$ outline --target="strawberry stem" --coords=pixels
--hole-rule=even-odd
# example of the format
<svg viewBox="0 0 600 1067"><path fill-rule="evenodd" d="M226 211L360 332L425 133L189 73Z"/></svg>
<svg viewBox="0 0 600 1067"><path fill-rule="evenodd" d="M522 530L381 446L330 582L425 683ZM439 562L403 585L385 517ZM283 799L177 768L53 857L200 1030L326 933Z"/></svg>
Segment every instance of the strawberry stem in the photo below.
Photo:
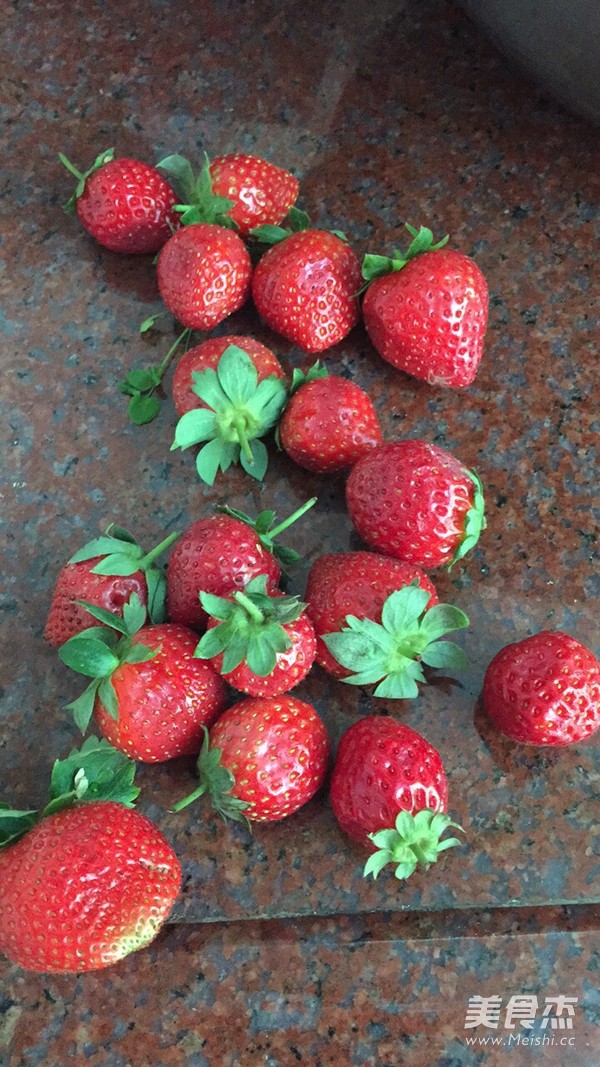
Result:
<svg viewBox="0 0 600 1067"><path fill-rule="evenodd" d="M79 181L84 180L84 176L68 159L62 152L58 152L58 157L60 161L71 174Z"/></svg>
<svg viewBox="0 0 600 1067"><path fill-rule="evenodd" d="M175 532L166 537L162 542L140 559L139 564L139 569L146 570L154 561L159 556L172 544L177 540L180 535L179 533Z"/></svg>
<svg viewBox="0 0 600 1067"><path fill-rule="evenodd" d="M171 346L158 368L158 372L161 380L169 365L176 350L181 343L188 340L192 332L190 328L186 328L182 332Z"/></svg>
<svg viewBox="0 0 600 1067"><path fill-rule="evenodd" d="M274 528L269 530L269 538L273 539L295 522L311 508L312 508L317 501L317 497L313 497L306 502L290 516Z"/></svg>
<svg viewBox="0 0 600 1067"><path fill-rule="evenodd" d="M207 791L207 784L201 784L191 793L174 804L172 808L172 812L179 812L199 798Z"/></svg>
<svg viewBox="0 0 600 1067"><path fill-rule="evenodd" d="M264 615L256 605L241 591L236 591L233 595L233 599L244 608L252 620L261 623L264 621Z"/></svg>
<svg viewBox="0 0 600 1067"><path fill-rule="evenodd" d="M232 423L235 429L241 449L248 463L252 466L255 462L253 453L248 442L246 420L242 414L236 413L232 419Z"/></svg>

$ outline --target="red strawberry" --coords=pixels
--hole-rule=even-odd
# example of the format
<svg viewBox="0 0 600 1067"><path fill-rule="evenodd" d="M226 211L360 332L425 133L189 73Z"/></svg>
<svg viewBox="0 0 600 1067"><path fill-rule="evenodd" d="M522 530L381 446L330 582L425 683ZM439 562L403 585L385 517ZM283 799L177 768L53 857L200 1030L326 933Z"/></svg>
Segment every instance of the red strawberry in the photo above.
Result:
<svg viewBox="0 0 600 1067"><path fill-rule="evenodd" d="M200 787L173 807L177 812L205 793L209 795L214 810L223 816L238 820L276 821L292 814L309 801L323 783L328 765L329 743L325 726L311 705L288 695L272 698L245 699L227 710L212 728L198 759Z"/></svg>
<svg viewBox="0 0 600 1067"><path fill-rule="evenodd" d="M351 466L369 450L382 442L382 434L376 411L370 398L358 385L339 376L330 376L318 363L305 375L295 369L292 387L293 394L284 411L278 429L280 443L292 460L304 468L317 473L331 473Z"/></svg>
<svg viewBox="0 0 600 1067"><path fill-rule="evenodd" d="M194 409L208 406L192 389L193 375L207 369L216 370L221 356L228 347L233 345L242 350L249 356L256 370L259 383L271 375L284 381L285 373L279 361L272 351L252 337L232 335L210 338L190 349L179 359L174 372L172 383L173 400L178 417Z"/></svg>
<svg viewBox="0 0 600 1067"><path fill-rule="evenodd" d="M485 524L483 493L477 474L467 469L449 452L421 440L409 439L385 444L368 452L352 469L346 487L347 506L352 522L360 535L371 547L383 553L428 568L454 563L474 547Z"/></svg>
<svg viewBox="0 0 600 1067"><path fill-rule="evenodd" d="M543 631L504 647L492 660L485 673L483 695L485 709L490 719L506 736L524 744L562 746L583 741L600 728L600 664L592 652L575 639L559 631Z"/></svg>
<svg viewBox="0 0 600 1067"><path fill-rule="evenodd" d="M229 215L236 225L241 235L247 235L252 228L267 224L278 224L285 218L298 197L299 183L291 173L257 157L241 154L232 154L215 158L210 165L213 192L233 202Z"/></svg>
<svg viewBox="0 0 600 1067"><path fill-rule="evenodd" d="M442 248L448 237L434 245L431 231L422 227L419 231L409 226L414 239L405 255L397 251L392 259L368 255L363 262L363 276L370 282L364 297L362 310L367 332L380 355L395 367L430 383L462 388L472 384L481 360L488 313L488 290L484 276L473 260L460 252Z"/></svg>
<svg viewBox="0 0 600 1067"><path fill-rule="evenodd" d="M43 812L17 812L0 805L0 845L8 846L0 853L0 950L18 965L33 971L79 973L107 967L152 941L170 912L181 885L180 863L162 833L144 816L130 809L140 790L132 786L136 766L105 742L90 736L79 752L74 749L65 760L55 762L50 789L51 800Z"/></svg>
<svg viewBox="0 0 600 1067"><path fill-rule="evenodd" d="M157 265L157 277L160 294L167 308L182 325L190 329L208 330L214 327L243 305L249 294L252 270L249 253L241 239L232 231L215 224L199 223L183 227L174 234L161 250Z"/></svg>
<svg viewBox="0 0 600 1067"><path fill-rule="evenodd" d="M58 647L70 638L90 625L89 613L76 602L84 600L122 617L123 606L134 592L148 611L152 621L159 622L164 618L165 579L162 569L155 565L156 558L178 538L173 533L147 555L128 532L112 524L101 537L95 539L76 552L60 572L56 581L44 635L51 645Z"/></svg>
<svg viewBox="0 0 600 1067"><path fill-rule="evenodd" d="M209 726L224 709L227 699L227 685L211 665L194 658L197 635L183 627L171 624L144 626L145 611L134 595L125 607L123 620L117 619L100 609L89 606L90 615L104 623L105 627L93 627L72 638L59 649L59 656L68 666L94 679L80 698L69 705L81 730L87 729L92 712L104 736L120 751L143 762L161 762L178 756L196 754L201 744L204 726Z"/></svg>
<svg viewBox="0 0 600 1067"><path fill-rule="evenodd" d="M206 628L208 617L200 602L200 592L210 593L223 598L236 590L242 590L251 579L263 574L267 576L267 593L276 590L281 574L281 563L288 565L298 561L298 554L274 543L276 537L315 503L314 497L300 508L296 513L273 529L274 513L270 511L261 512L255 521L234 509L222 508L220 514L201 519L191 525L183 534L170 557L167 569L167 614L172 621L202 631Z"/></svg>
<svg viewBox="0 0 600 1067"><path fill-rule="evenodd" d="M177 198L171 186L156 168L138 160L126 158L114 159L114 153L112 149L100 154L91 168L84 173L79 172L60 152L59 159L78 180L77 189L66 206L66 211L75 209L82 225L100 244L112 251L131 254L155 253L163 246L179 223L174 208Z"/></svg>
<svg viewBox="0 0 600 1067"><path fill-rule="evenodd" d="M313 229L303 229L293 233L282 230L274 239L279 241L263 255L255 269L252 282L252 295L260 315L271 329L311 352L320 352L341 341L357 322L359 317L357 297L362 281L359 262L353 250L339 234Z"/></svg>
<svg viewBox="0 0 600 1067"><path fill-rule="evenodd" d="M440 754L420 735L408 727L388 717L368 716L354 723L343 735L339 745L331 780L331 803L340 827L354 840L375 850L365 866L364 874L376 877L387 862L394 862L396 877L403 879L411 875L419 863L426 868L438 859L440 852L461 843L455 838L438 840L448 827L460 828L445 815L447 807L447 782Z"/></svg>
<svg viewBox="0 0 600 1067"><path fill-rule="evenodd" d="M267 592L267 575L251 579L243 591L234 592L228 599L201 592L200 597L202 605L209 615L208 629L196 648L195 655L208 661L236 689L256 697L275 697L292 689L307 675L315 659L316 641L312 625L297 597L289 597L278 591L270 597Z"/></svg>

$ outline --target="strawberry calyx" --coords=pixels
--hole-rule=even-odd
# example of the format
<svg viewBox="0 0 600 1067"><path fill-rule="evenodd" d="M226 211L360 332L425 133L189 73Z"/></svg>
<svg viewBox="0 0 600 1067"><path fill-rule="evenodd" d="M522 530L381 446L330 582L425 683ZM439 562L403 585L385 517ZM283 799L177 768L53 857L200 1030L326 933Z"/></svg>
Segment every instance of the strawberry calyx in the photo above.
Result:
<svg viewBox="0 0 600 1067"><path fill-rule="evenodd" d="M122 393L129 396L128 415L134 425L145 425L154 420L160 411L160 400L155 391L161 386L165 374L179 346L183 343L187 352L192 332L190 328L185 328L171 345L160 364L144 368L135 368L129 371L124 379L119 382L119 388ZM141 334L150 330L159 316L153 315L144 320L139 329Z"/></svg>
<svg viewBox="0 0 600 1067"><path fill-rule="evenodd" d="M8 804L0 801L0 849L15 842L26 833L43 818L71 806L76 802L113 801L132 808L140 792L139 788L133 785L136 768L134 761L115 749L105 740L90 736L79 749L74 748L65 759L54 761L49 790L49 801L43 809L19 810L10 808Z"/></svg>
<svg viewBox="0 0 600 1067"><path fill-rule="evenodd" d="M95 172L107 163L113 161L114 157L114 149L111 148L99 154L90 168L84 172L79 171L68 159L62 152L57 153L59 160L77 181L76 189L64 206L64 210L68 213L72 213L75 209L76 201L84 192L87 179Z"/></svg>
<svg viewBox="0 0 600 1067"><path fill-rule="evenodd" d="M292 377L292 381L290 389L290 398L302 386L312 381L325 378L329 376L326 368L318 360L305 372L298 368L294 368Z"/></svg>
<svg viewBox="0 0 600 1067"><path fill-rule="evenodd" d="M395 877L399 879L408 879L418 866L428 869L430 865L438 860L440 854L449 848L459 846L463 843L456 837L439 840L444 832L450 828L464 832L462 827L443 812L436 812L430 809L423 809L414 815L405 810L399 812L393 829L386 829L367 835L376 848L366 862L363 873L364 877L372 876L374 880L387 863L396 864Z"/></svg>
<svg viewBox="0 0 600 1067"><path fill-rule="evenodd" d="M311 229L311 221L309 215L304 211L295 207L291 207L287 216L287 226L265 224L250 230L248 235L260 243L267 245L274 245L279 243L295 233ZM347 243L349 239L343 231L335 230L328 231Z"/></svg>
<svg viewBox="0 0 600 1067"><path fill-rule="evenodd" d="M197 767L200 784L194 791L173 805L172 812L179 812L207 793L214 811L224 820L230 819L243 823L250 829L250 824L244 813L249 804L237 798L233 793L235 786L235 779L231 771L221 763L222 749L210 746L210 736L207 728L203 726L204 740L197 761Z"/></svg>
<svg viewBox="0 0 600 1067"><path fill-rule="evenodd" d="M197 177L190 162L184 157L178 154L167 156L156 166L167 175L182 203L174 205L174 210L180 214L181 225L201 223L217 224L230 229L237 229L236 223L230 216L230 210L236 205L233 200L218 195L213 192L209 156L205 153L202 167Z"/></svg>
<svg viewBox="0 0 600 1067"><path fill-rule="evenodd" d="M398 250L394 250L392 257L370 254L365 255L362 265L362 275L366 282L370 282L377 277L401 270L411 259L420 254L437 250L443 247L449 241L449 235L444 236L440 241L435 242L432 231L428 228L421 226L418 230L406 222L406 227L413 239L405 253Z"/></svg>
<svg viewBox="0 0 600 1067"><path fill-rule="evenodd" d="M481 532L486 528L485 505L482 483L475 471L467 470L466 473L473 483L474 487L474 493L473 504L466 514L465 519L464 535L448 565L448 570L460 559L464 557L478 542Z"/></svg>
<svg viewBox="0 0 600 1067"><path fill-rule="evenodd" d="M312 497L307 501L291 515L274 527L275 512L271 510L263 510L254 520L243 512L226 505L220 505L216 508L220 513L228 515L243 522L254 530L264 548L271 553L283 567L295 565L301 557L296 551L277 543L276 538L286 529L294 523L318 502L316 497Z"/></svg>
<svg viewBox="0 0 600 1067"><path fill-rule="evenodd" d="M98 556L102 557L91 569L91 573L107 576L129 576L141 570L145 575L148 594L148 613L151 621L156 624L165 620L165 607L166 582L163 570L155 564L156 559L172 545L179 537L179 533L171 533L158 545L146 554L131 534L126 530L113 523L109 525L103 535L90 541L70 557L69 563L79 563Z"/></svg>
<svg viewBox="0 0 600 1067"><path fill-rule="evenodd" d="M260 439L277 423L287 400L287 387L280 378L270 375L259 382L256 367L247 353L236 345L229 345L221 356L216 370L211 368L192 373L192 391L207 405L187 412L178 420L171 449L186 449L205 441L196 458L196 466L199 477L208 485L212 485L219 470L224 472L233 464L239 463L246 472L258 480L263 480L268 464L267 448Z"/></svg>
<svg viewBox="0 0 600 1067"><path fill-rule="evenodd" d="M446 633L467 627L470 621L465 613L452 605L437 604L427 610L430 594L415 583L391 593L383 605L380 624L369 618L359 619L352 615L345 616L346 627L337 632L323 635L323 640L328 650L341 665L354 673L341 680L352 685L369 685L378 683L373 696L391 699L411 699L418 696L418 684L427 682L421 664L432 667L456 669L468 668L468 661L462 649L453 642L438 640Z"/></svg>
<svg viewBox="0 0 600 1067"><path fill-rule="evenodd" d="M104 625L90 627L69 638L58 650L59 658L70 668L93 680L78 698L66 706L73 714L77 725L83 733L87 729L93 712L96 694L112 718L118 721L118 700L111 677L117 667L125 663L135 664L152 660L158 653L159 649L153 650L144 645L132 642L132 637L144 626L146 619L146 609L141 603L137 594L133 593L123 607L123 619L104 609L82 600L75 601Z"/></svg>
<svg viewBox="0 0 600 1067"><path fill-rule="evenodd" d="M235 591L229 599L202 592L200 598L203 607L207 614L218 621L217 625L207 630L194 651L194 657L211 660L222 653L221 675L227 675L243 662L257 677L268 677L275 669L277 655L290 649L292 645L290 638L284 627L298 619L306 607L296 596L283 595L272 597L267 594L267 575L259 575L248 582L243 591Z"/></svg>

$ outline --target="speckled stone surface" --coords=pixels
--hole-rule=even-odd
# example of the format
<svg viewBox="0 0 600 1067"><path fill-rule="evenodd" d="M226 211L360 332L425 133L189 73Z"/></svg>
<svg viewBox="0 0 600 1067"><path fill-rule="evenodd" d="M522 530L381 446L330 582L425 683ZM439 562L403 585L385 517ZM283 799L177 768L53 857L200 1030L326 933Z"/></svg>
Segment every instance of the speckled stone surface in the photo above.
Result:
<svg viewBox="0 0 600 1067"><path fill-rule="evenodd" d="M272 449L265 485L231 471L210 490L197 482L192 454L169 452L176 417L168 399L152 428L129 427L117 383L127 368L161 360L174 332L167 318L152 338L140 338L136 327L160 306L150 259L118 257L97 247L60 208L71 189L55 153L86 165L105 147L153 162L171 152L253 151L293 170L301 180L301 203L320 225L345 229L359 253L387 251L404 242L403 222L426 222L476 259L489 281L491 301L486 350L476 381L464 394L437 389L404 376L378 359L361 327L325 356L329 370L348 376L372 392L387 438L418 435L449 449L481 474L488 502L488 527L472 556L450 573L434 575L441 596L457 603L472 619L464 640L473 668L459 678L436 676L417 701L376 704L422 732L441 751L448 773L452 813L465 828L465 846L402 887L383 877L368 886L360 878L364 856L342 839L324 794L287 822L255 831L225 827L201 807L173 816L167 810L193 783L192 763L183 761L141 771L142 808L157 820L183 859L186 886L172 918L188 923L323 917L364 913L579 904L598 900L599 737L563 752L517 747L495 735L482 714L479 697L485 666L502 645L541 628L564 628L598 653L597 371L598 301L591 284L598 245L599 156L596 131L535 93L454 6L435 0L347 5L340 2L219 2L195 4L16 2L2 14L4 53L0 328L3 344L2 410L3 486L0 778L2 795L27 808L41 802L51 762L76 742L75 730L63 706L80 686L41 637L55 573L69 555L114 518L149 545L227 501L252 512L273 505L282 516L313 494L320 498L309 519L290 532L289 542L306 556L291 585L301 593L309 564L320 552L360 547L344 508L343 479L312 477ZM255 950L261 936L244 924L199 931L168 931L156 949L123 965L121 977L52 982L66 1006L73 1062L91 1025L106 1028L90 1037L98 1065L141 1064L111 1036L112 1000L155 980L164 994L190 944L218 954L220 942L243 930ZM316 668L296 694L319 707L335 743L346 726L373 707L369 693L336 683ZM30 1007L40 996L50 1029L40 1045L41 1016L21 1022L13 1064L54 1063L48 1044L61 1013L46 1000L44 980L20 977L8 970ZM558 930L534 943L502 941L508 970L515 945L549 973L568 957L581 985L588 963L576 935ZM287 368L313 362L265 330L250 307L223 324L219 333L249 331L275 348ZM331 1053L303 1046L307 1063L370 1062L340 1045ZM256 1049L222 1063L294 1063L290 1051ZM161 1063L219 1063L199 1048L161 1053ZM438 1046L441 1064L494 1062L454 1048ZM477 967L487 951L474 940L463 949L480 989ZM102 989L109 1009L92 1023L84 1014ZM274 1005L279 1027L293 1029L293 1018ZM401 1062L398 1052L383 1051L372 1062ZM399 1002L397 969L385 997ZM161 979L153 966L160 948L167 950ZM340 1011L345 964L339 963L337 993ZM433 966L432 948L422 945L422 965ZM438 1028L433 1015L421 1014L418 1026ZM88 1008L68 1007L76 989ZM458 975L460 953L447 964ZM188 1010L204 1003L197 990Z"/></svg>

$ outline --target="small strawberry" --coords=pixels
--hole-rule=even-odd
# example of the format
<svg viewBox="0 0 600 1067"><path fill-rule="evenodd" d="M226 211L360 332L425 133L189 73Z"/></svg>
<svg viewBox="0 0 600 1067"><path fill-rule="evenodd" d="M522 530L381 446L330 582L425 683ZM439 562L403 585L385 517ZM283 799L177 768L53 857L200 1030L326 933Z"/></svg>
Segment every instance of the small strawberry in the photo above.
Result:
<svg viewBox="0 0 600 1067"><path fill-rule="evenodd" d="M392 258L368 254L363 261L362 274L369 283L363 301L362 311L367 331L378 353L393 366L429 383L464 388L473 382L481 359L488 314L488 290L484 276L473 260L460 252L444 248L448 237L435 244L430 229L406 227L414 238L406 254L397 251Z"/></svg>
<svg viewBox="0 0 600 1067"><path fill-rule="evenodd" d="M205 742L198 758L199 788L174 806L173 810L179 811L207 792L214 810L223 817L241 821L277 821L294 813L312 798L324 781L329 757L329 741L325 726L311 705L289 695L279 697L246 699L229 708L205 736Z"/></svg>
<svg viewBox="0 0 600 1067"><path fill-rule="evenodd" d="M358 321L359 315L357 296L362 282L359 261L343 236L338 233L308 228L308 221L304 213L291 209L292 230L275 227L260 227L252 234L274 245L258 261L252 280L252 295L259 314L271 329L311 352L320 352L341 341Z"/></svg>
<svg viewBox="0 0 600 1067"><path fill-rule="evenodd" d="M144 816L131 809L140 790L132 784L136 765L104 741L90 736L80 748L54 764L50 786L50 800L43 811L16 811L0 803L0 930L0 949L11 961L27 969L47 973L79 973L107 967L148 944L155 937L171 911L181 885L180 862L161 832Z"/></svg>
<svg viewBox="0 0 600 1067"><path fill-rule="evenodd" d="M428 568L454 563L474 547L485 524L483 492L479 478L447 451L418 439L408 439L385 444L368 452L352 469L346 486L346 499L351 521L364 541L379 552Z"/></svg>
<svg viewBox="0 0 600 1067"><path fill-rule="evenodd" d="M178 534L172 534L153 550L145 554L132 535L114 524L110 524L104 535L89 542L74 554L59 573L54 588L51 605L44 633L46 640L56 648L90 624L89 613L76 602L84 600L122 617L123 606L134 592L147 609L152 622L163 622L166 586L164 574L154 561L177 539Z"/></svg>
<svg viewBox="0 0 600 1067"><path fill-rule="evenodd" d="M175 232L160 251L157 263L157 279L161 297L168 309L183 326L191 329L210 330L243 305L249 295L252 270L249 253L240 237L234 232L216 224L198 223L185 226Z"/></svg>
<svg viewBox="0 0 600 1067"><path fill-rule="evenodd" d="M128 158L114 159L114 149L99 154L90 169L83 173L76 169L62 153L58 154L61 161L78 182L75 192L66 205L67 212L75 210L84 229L102 245L112 251L130 254L156 253L167 241L179 223L174 208L177 198L171 186L157 169L143 162Z"/></svg>
<svg viewBox="0 0 600 1067"><path fill-rule="evenodd" d="M400 879L407 879L419 864L426 869L439 858L441 852L460 843L457 838L439 839L446 829L460 827L447 816L447 780L439 753L420 735L408 727L388 717L368 716L357 721L342 735L332 773L330 797L334 812L341 829L357 842L371 848L372 854L366 864L363 875L376 877L387 863L395 863L395 876Z"/></svg>
<svg viewBox="0 0 600 1067"><path fill-rule="evenodd" d="M304 468L317 473L331 473L351 466L369 450L382 442L382 434L376 411L370 398L358 385L340 376L331 376L317 363L305 374L296 369L293 373L292 395L283 413L278 429L278 436L281 445L293 461Z"/></svg>
<svg viewBox="0 0 600 1067"><path fill-rule="evenodd" d="M201 631L205 630L208 617L200 602L200 592L206 592L222 598L238 590L242 590L251 579L260 575L267 575L267 594L276 591L281 575L281 565L290 566L299 560L298 553L276 543L276 538L315 504L317 498L311 498L291 516L273 528L275 513L269 510L262 511L255 520L234 509L222 507L219 514L201 519L191 525L182 535L170 557L167 568L167 613L172 622Z"/></svg>
<svg viewBox="0 0 600 1067"><path fill-rule="evenodd" d="M215 669L192 656L198 639L193 632L173 624L145 626L145 610L134 594L123 609L123 620L88 604L88 612L104 625L90 627L66 642L59 650L59 656L67 666L93 679L81 696L69 705L82 732L86 730L93 712L103 736L117 749L142 762L161 762L178 756L196 754L201 744L203 727L211 724L226 706L227 686Z"/></svg>
<svg viewBox="0 0 600 1067"><path fill-rule="evenodd" d="M172 383L172 393L174 405L179 418L190 411L207 406L194 390L195 375L208 369L217 370L220 358L228 347L233 346L245 352L252 362L256 371L258 384L270 376L285 380L285 373L278 359L270 349L251 337L235 335L231 336L213 337L190 349L181 356L174 371Z"/></svg>
<svg viewBox="0 0 600 1067"><path fill-rule="evenodd" d="M500 731L510 738L523 744L562 746L580 742L591 736L600 726L600 664L592 652L575 639L559 631L543 631L503 647L486 669L483 690L484 707L490 719Z"/></svg>
<svg viewBox="0 0 600 1067"><path fill-rule="evenodd" d="M207 660L234 688L255 697L275 697L292 689L307 675L314 661L316 645L314 630L301 602L296 597L286 596L279 591L270 596L267 592L268 576L262 575L251 580L242 591L235 591L228 599L201 592L200 597L202 606L209 615L208 628L195 650L194 656Z"/></svg>
<svg viewBox="0 0 600 1067"><path fill-rule="evenodd" d="M239 347L230 343L218 359L216 369L209 367L193 373L192 393L198 397L200 404L182 415L177 424L172 449L184 449L205 442L196 457L196 469L201 480L212 486L218 471L224 472L233 464L239 463L247 473L259 480L263 480L268 464L268 452L261 438L276 425L287 399L287 386L280 376L272 374L260 381L254 358Z"/></svg>

